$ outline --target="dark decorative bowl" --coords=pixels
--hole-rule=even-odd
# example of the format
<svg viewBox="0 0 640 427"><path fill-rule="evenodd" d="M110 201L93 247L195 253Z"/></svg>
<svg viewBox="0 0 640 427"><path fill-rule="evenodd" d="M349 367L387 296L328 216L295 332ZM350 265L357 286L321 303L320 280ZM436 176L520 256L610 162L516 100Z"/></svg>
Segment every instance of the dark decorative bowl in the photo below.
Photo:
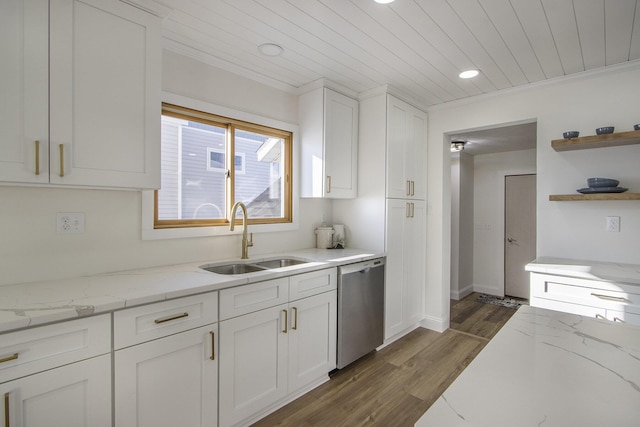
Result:
<svg viewBox="0 0 640 427"><path fill-rule="evenodd" d="M634 130L640 130L640 124L635 124L634 126Z"/></svg>
<svg viewBox="0 0 640 427"><path fill-rule="evenodd" d="M568 131L563 133L563 137L566 139L575 138L579 136L579 132L577 131Z"/></svg>
<svg viewBox="0 0 640 427"><path fill-rule="evenodd" d="M587 181L589 187L592 188L614 187L618 187L619 181L614 179L606 178L588 178Z"/></svg>
<svg viewBox="0 0 640 427"><path fill-rule="evenodd" d="M610 127L601 127L596 129L596 134L600 135L605 134L609 134L614 132L614 127L612 126L608 126Z"/></svg>

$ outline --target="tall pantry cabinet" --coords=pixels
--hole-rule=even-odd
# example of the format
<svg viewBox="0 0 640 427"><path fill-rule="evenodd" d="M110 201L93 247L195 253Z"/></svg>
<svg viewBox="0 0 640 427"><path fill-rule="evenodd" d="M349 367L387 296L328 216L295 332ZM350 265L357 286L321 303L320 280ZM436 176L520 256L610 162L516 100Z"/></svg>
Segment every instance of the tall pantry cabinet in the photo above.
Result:
<svg viewBox="0 0 640 427"><path fill-rule="evenodd" d="M385 340L392 339L419 323L423 316L426 252L426 182L425 169L426 159L427 117L425 113L391 94L380 91L360 98L360 105L358 198L352 201L334 201L334 219L346 223L349 230L348 245L385 251L387 255L385 303Z"/></svg>

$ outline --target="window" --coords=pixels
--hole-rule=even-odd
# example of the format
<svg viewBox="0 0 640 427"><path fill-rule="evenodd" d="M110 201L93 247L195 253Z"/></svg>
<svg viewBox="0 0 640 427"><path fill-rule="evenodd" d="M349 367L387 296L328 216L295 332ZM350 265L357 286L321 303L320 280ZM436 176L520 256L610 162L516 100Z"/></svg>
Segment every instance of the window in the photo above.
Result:
<svg viewBox="0 0 640 427"><path fill-rule="evenodd" d="M170 104L162 104L161 154L161 189L155 192L154 228L168 228L218 226L228 226L231 206L237 201L242 201L247 207L249 224L292 223L292 189L291 170L292 136L290 132L219 116Z"/></svg>

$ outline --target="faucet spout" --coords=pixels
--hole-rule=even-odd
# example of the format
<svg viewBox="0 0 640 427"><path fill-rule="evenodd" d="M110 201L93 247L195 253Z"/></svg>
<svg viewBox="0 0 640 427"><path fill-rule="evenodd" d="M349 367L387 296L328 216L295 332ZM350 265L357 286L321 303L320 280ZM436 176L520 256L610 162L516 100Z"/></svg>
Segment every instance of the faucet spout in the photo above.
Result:
<svg viewBox="0 0 640 427"><path fill-rule="evenodd" d="M231 210L230 226L229 230L233 232L234 228L236 219L237 208L240 207L243 213L243 223L242 252L241 259L248 259L248 248L253 246L252 236L247 240L247 232L248 226L247 222L248 218L246 206L243 202L236 202L233 206Z"/></svg>

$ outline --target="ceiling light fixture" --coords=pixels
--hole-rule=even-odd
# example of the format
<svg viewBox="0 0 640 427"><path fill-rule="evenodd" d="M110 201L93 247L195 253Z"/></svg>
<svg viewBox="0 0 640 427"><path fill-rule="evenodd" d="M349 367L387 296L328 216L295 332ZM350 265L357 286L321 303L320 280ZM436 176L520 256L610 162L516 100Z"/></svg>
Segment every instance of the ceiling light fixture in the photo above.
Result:
<svg viewBox="0 0 640 427"><path fill-rule="evenodd" d="M377 3L382 4L388 4L393 2L395 0L373 0Z"/></svg>
<svg viewBox="0 0 640 427"><path fill-rule="evenodd" d="M467 142L468 141L460 140L452 140L451 143L450 151L453 152L459 152L463 150L465 145Z"/></svg>
<svg viewBox="0 0 640 427"><path fill-rule="evenodd" d="M463 79L467 79L475 77L479 74L479 70L473 69L469 70L467 70L460 73L459 76L459 77Z"/></svg>
<svg viewBox="0 0 640 427"><path fill-rule="evenodd" d="M265 43L258 46L258 51L262 54L266 56L274 57L279 56L283 54L284 50L280 45L273 43Z"/></svg>

